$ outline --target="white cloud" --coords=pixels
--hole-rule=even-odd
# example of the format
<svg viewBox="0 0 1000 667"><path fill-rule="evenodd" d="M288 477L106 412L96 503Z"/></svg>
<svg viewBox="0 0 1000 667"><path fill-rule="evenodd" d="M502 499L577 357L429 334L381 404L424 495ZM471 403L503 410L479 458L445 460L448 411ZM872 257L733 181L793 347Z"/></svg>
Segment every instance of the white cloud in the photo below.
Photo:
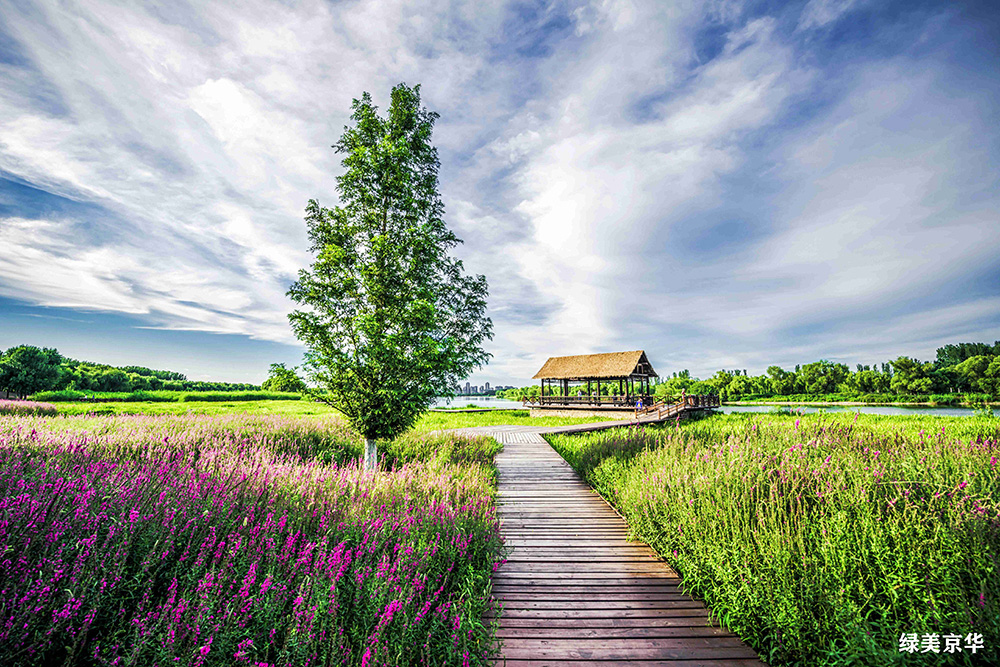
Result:
<svg viewBox="0 0 1000 667"><path fill-rule="evenodd" d="M308 261L302 211L311 196L333 206L339 158L330 147L348 121L350 101L367 89L383 108L395 82L421 83L425 105L442 114L436 129L449 222L467 242L458 251L470 270L490 277L495 359L483 376L512 381L530 377L547 355L646 346L661 370L685 367L703 375L717 368L789 363L848 352L857 329L869 332L858 353L904 354L892 340L924 349L951 331L983 332L997 322L996 304L976 294L960 297L953 285L996 266L995 126L995 103L985 94L996 73L972 88L952 86L947 52L934 50L935 30L957 29L941 20L921 33L923 59L860 54L850 62L812 57L802 49L823 32L797 33L778 16L749 17L743 3L609 0L556 2L534 13L522 4L420 1L200 3L190 10L171 5L153 9L92 0L72 5L17 6L5 13L5 27L32 66L0 65L0 170L50 193L93 205L82 212L0 220L0 294L38 303L140 314L154 327L233 333L289 343L287 285ZM811 0L798 18L801 31L828 27L858 8L853 0Z"/></svg>
<svg viewBox="0 0 1000 667"><path fill-rule="evenodd" d="M836 21L853 9L859 4L859 0L810 0L802 11L799 23L799 29L820 28L826 26Z"/></svg>

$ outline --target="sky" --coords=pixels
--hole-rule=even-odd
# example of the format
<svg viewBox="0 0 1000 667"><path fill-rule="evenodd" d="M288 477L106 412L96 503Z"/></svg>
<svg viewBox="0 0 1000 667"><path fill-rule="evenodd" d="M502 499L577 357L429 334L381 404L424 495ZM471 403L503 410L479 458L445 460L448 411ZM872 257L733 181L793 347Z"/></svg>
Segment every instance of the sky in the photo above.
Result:
<svg viewBox="0 0 1000 667"><path fill-rule="evenodd" d="M0 0L0 349L23 343L54 347L72 358L177 370L194 379L261 382L271 362L300 363L303 351L289 329L287 287L310 262L303 218L310 197L335 207L340 158L332 148L349 120L351 101L367 90L384 110L393 84L420 84L423 104L441 115L435 127L446 222L465 242L456 251L469 272L487 276L495 338L486 345L492 361L468 379L523 386L549 356L642 349L662 376L685 368L703 378L722 368L760 372L773 363L787 368L822 358L845 363L878 363L904 355L930 360L944 343L1000 340L1000 15L989 3L853 0L774 2L601 0L594 2L371 1L72 3Z"/></svg>

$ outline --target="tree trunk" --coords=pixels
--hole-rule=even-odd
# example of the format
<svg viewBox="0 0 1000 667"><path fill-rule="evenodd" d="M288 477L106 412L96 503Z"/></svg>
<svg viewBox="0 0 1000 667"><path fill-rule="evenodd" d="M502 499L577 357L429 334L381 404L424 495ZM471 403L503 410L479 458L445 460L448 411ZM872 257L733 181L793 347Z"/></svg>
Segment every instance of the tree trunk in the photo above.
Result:
<svg viewBox="0 0 1000 667"><path fill-rule="evenodd" d="M377 454L377 447L376 440L374 439L365 438L364 460L363 466L365 470L372 470L376 468L378 463Z"/></svg>

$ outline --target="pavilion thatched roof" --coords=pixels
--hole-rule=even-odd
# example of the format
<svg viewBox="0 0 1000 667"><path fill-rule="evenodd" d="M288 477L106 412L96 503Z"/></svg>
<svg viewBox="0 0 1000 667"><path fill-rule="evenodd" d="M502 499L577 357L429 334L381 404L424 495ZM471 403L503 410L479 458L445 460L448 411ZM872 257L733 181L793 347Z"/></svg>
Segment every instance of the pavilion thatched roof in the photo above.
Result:
<svg viewBox="0 0 1000 667"><path fill-rule="evenodd" d="M657 377L642 350L633 351L554 357L550 357L539 371L534 375L532 379L559 379L572 380L592 378L624 378L634 374ZM641 363L645 368L639 369Z"/></svg>

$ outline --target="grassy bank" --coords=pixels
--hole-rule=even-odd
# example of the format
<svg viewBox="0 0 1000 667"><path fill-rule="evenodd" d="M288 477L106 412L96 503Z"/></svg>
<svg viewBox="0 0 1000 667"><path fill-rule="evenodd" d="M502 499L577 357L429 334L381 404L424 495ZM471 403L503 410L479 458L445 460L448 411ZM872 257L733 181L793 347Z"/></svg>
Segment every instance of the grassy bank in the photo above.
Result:
<svg viewBox="0 0 1000 667"><path fill-rule="evenodd" d="M264 401L205 402L135 402L107 403L55 403L55 408L61 415L109 415L122 414L145 415L179 415L188 414L211 415L241 414L264 415L278 415L302 417L322 417L336 415L335 411L327 405L310 401ZM599 417L530 417L527 410L507 410L501 411L462 413L458 412L429 412L422 416L414 428L417 432L510 424L522 424L544 426L556 426L603 421L607 418Z"/></svg>
<svg viewBox="0 0 1000 667"><path fill-rule="evenodd" d="M627 518L632 528L680 572L690 590L704 598L716 614L773 665L925 664L898 650L901 633L962 634L983 634L985 650L934 654L932 664L997 664L1000 638L1000 478L998 474L1000 419L815 415L797 416L719 415L680 428L619 430L576 436L550 436L553 446Z"/></svg>
<svg viewBox="0 0 1000 667"><path fill-rule="evenodd" d="M47 402L117 403L124 402L223 402L277 400L299 400L303 397L299 393L258 391L169 391L165 390L124 392L100 392L67 390L39 392L33 395L31 400Z"/></svg>
<svg viewBox="0 0 1000 667"><path fill-rule="evenodd" d="M780 404L797 405L882 405L915 406L957 406L974 407L985 403L1000 405L996 397L988 394L935 394L929 395L889 394L864 394L834 393L832 394L804 394L759 396L755 395L745 396L737 400L726 400L726 404L740 405Z"/></svg>
<svg viewBox="0 0 1000 667"><path fill-rule="evenodd" d="M247 401L183 401L121 402L62 402L53 404L59 414L72 416L93 415L179 415L188 414L211 415L240 414L301 416L320 416L333 414L333 410L325 405L309 401L293 400L269 400Z"/></svg>
<svg viewBox="0 0 1000 667"><path fill-rule="evenodd" d="M233 414L193 415L66 417L0 416L0 554L0 612L0 664L149 665L337 665L485 664L494 641L493 629L481 621L490 601L489 575L503 554L494 510L496 442L488 438L410 436L385 446L385 471L367 472L358 469L359 439L336 418Z"/></svg>

